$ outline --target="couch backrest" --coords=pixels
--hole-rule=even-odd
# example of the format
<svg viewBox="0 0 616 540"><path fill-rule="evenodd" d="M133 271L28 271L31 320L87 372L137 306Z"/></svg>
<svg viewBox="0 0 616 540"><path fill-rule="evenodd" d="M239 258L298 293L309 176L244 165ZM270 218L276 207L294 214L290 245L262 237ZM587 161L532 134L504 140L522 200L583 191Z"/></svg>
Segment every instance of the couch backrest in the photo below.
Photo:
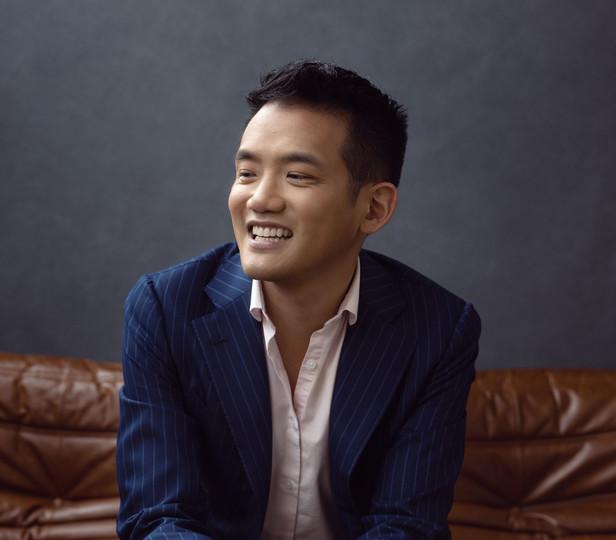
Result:
<svg viewBox="0 0 616 540"><path fill-rule="evenodd" d="M115 538L115 519L119 502L115 477L115 439L118 426L118 403L117 394L122 383L120 364L63 358L0 353L0 539L59 539L85 538L108 539Z"/></svg>
<svg viewBox="0 0 616 540"><path fill-rule="evenodd" d="M546 540L554 538L603 540L616 538L616 370L525 370L479 371L469 399L466 454L463 469L458 482L450 521L454 540ZM122 380L120 364L66 358L0 353L0 539L115 539L115 518L119 504L115 476L115 438L118 425L118 393Z"/></svg>
<svg viewBox="0 0 616 540"><path fill-rule="evenodd" d="M504 539L599 538L616 538L616 370L517 369L480 372L473 385L468 405L467 440L464 466L456 487L455 502L450 518L454 540Z"/></svg>

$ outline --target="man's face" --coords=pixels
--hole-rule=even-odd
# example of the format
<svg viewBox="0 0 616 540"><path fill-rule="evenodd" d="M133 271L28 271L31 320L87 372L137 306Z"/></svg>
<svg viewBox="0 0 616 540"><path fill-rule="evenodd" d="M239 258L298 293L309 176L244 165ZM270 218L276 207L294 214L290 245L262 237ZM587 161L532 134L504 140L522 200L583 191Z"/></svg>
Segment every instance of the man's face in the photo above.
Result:
<svg viewBox="0 0 616 540"><path fill-rule="evenodd" d="M347 122L344 116L300 105L273 103L264 105L249 122L243 134L236 158L236 177L229 196L228 204L244 271L250 277L266 281L291 284L324 279L337 271L348 271L349 264L353 264L365 236L359 229L365 213L365 198L362 190L356 200L351 197L349 172L341 154L347 131Z"/></svg>

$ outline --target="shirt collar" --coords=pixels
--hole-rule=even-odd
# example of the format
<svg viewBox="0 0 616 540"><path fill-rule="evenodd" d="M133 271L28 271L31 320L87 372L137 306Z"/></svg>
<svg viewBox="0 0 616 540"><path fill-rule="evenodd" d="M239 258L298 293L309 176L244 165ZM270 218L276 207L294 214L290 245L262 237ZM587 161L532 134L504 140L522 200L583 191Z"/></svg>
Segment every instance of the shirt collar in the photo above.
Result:
<svg viewBox="0 0 616 540"><path fill-rule="evenodd" d="M359 300L360 278L360 261L358 256L356 270L350 286L345 296L339 306L336 317L346 311L349 315L349 325L354 325L357 319ZM262 321L263 315L267 316L263 294L261 281L253 279L252 284L250 306L249 310L251 315L258 321Z"/></svg>

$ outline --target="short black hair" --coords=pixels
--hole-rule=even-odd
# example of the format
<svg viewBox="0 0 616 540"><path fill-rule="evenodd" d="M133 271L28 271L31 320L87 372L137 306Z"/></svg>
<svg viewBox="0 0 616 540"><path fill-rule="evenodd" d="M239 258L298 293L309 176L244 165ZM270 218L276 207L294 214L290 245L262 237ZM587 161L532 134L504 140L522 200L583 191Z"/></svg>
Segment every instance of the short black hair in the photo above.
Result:
<svg viewBox="0 0 616 540"><path fill-rule="evenodd" d="M323 109L346 114L349 118L347 139L341 154L350 172L352 192L356 195L362 185L380 181L388 181L398 186L401 174L407 139L407 115L405 109L389 96L381 91L366 79L354 72L331 63L325 63L312 60L298 60L272 70L261 77L260 86L246 96L252 117L268 102L296 102Z"/></svg>

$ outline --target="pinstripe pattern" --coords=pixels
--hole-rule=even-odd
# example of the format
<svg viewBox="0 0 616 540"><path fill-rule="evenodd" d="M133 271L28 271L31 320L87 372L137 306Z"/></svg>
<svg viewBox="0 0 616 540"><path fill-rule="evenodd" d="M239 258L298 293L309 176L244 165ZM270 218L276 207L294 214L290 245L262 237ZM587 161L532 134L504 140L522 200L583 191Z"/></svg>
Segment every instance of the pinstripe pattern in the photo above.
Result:
<svg viewBox="0 0 616 540"><path fill-rule="evenodd" d="M123 356L125 383L120 395L121 419L117 450L118 480L122 500L117 528L121 538L258 539L267 503L271 470L272 432L269 389L260 326L248 313L251 281L242 273L235 244L227 244L185 263L140 279L126 299ZM330 460L333 494L347 538L449 539L446 517L452 502L453 486L462 464L466 399L473 376L480 327L479 318L471 306L404 265L380 255L363 250L358 323L348 328L341 354L330 412Z"/></svg>

